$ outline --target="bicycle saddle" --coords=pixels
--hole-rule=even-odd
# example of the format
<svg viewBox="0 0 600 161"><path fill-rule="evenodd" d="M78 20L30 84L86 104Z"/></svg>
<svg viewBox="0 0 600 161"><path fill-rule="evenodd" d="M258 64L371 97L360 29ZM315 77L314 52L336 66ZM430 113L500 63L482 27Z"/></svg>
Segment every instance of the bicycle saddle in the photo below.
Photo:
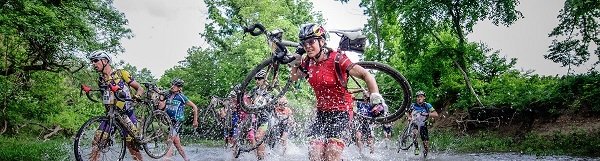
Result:
<svg viewBox="0 0 600 161"><path fill-rule="evenodd" d="M345 30L330 30L330 32L343 35L347 37L351 40L354 40L358 38L366 38L366 36L361 33L362 29L358 28L359 29Z"/></svg>

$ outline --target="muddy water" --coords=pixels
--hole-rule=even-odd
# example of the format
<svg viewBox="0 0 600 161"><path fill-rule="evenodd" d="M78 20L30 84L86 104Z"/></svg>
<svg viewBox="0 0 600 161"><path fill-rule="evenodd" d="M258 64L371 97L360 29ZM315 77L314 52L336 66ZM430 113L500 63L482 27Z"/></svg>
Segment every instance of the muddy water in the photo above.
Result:
<svg viewBox="0 0 600 161"><path fill-rule="evenodd" d="M552 161L584 161L593 160L600 161L600 158L573 157L567 156L546 156L524 155L513 153L486 153L460 154L440 152L433 152L428 155L427 161L512 161L529 160ZM343 159L353 161L392 161L415 160L423 160L422 155L414 155L412 149L408 151L398 151L390 146L386 147L384 143L377 143L374 154L369 154L367 149L363 155L359 154L358 149L353 145L346 148L343 154ZM238 158L233 158L231 151L221 147L206 147L199 145L188 145L185 149L188 156L191 160L204 161L257 161L255 153L244 153ZM280 147L273 149L267 149L267 154L265 161L307 161L308 148L303 144L298 144L290 143L287 151L284 155ZM176 161L184 161L181 156L177 155L170 159ZM125 160L131 160L131 156L127 155ZM144 160L153 160L146 156Z"/></svg>

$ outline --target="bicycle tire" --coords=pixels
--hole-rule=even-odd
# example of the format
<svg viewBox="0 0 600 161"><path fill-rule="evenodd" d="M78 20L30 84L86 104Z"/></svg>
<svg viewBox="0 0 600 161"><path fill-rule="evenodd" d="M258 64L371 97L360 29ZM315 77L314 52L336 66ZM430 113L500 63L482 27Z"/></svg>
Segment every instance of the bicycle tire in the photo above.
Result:
<svg viewBox="0 0 600 161"><path fill-rule="evenodd" d="M283 96L288 91L292 84L290 77L289 72L286 65L277 63L273 58L270 58L265 60L255 67L245 78L241 84L240 90L237 94L237 100L240 108L249 113L254 113L265 109L270 106L274 106L279 98ZM268 98L267 101L262 103L258 105L252 104L253 105L248 104L247 99L245 99L247 92L250 92L252 88L256 87L256 82L254 79L255 75L261 70L265 70L267 73L265 80L268 85L266 89L267 92L271 98ZM282 87L280 86L279 82L285 82L285 85ZM285 67L279 67L279 65L283 65ZM249 102L253 102L256 100L252 100Z"/></svg>
<svg viewBox="0 0 600 161"><path fill-rule="evenodd" d="M222 130L223 126L214 108L216 108L217 105L210 104L209 107L203 110L199 114L199 116L202 116L199 121L199 125L196 132L198 132L199 136L199 137L207 139L215 139L220 138L221 133L222 135Z"/></svg>
<svg viewBox="0 0 600 161"><path fill-rule="evenodd" d="M399 135L398 138L398 145L399 149L398 152L401 150L408 150L414 143L414 137L416 137L412 134L412 130L411 125L413 124L408 124L404 129L402 135Z"/></svg>
<svg viewBox="0 0 600 161"><path fill-rule="evenodd" d="M253 132L254 134L254 138L256 138L256 134L259 127L257 127L256 123L252 121L252 118L247 118L241 121L239 125L240 126L238 129L239 131L237 136L236 137L237 149L233 149L238 151L236 157L236 158L243 152L248 152L252 151L256 149L261 145L264 144L267 139L270 138L270 133L269 133L273 124L273 119L270 118L272 114L268 113L263 113L266 114L269 118L265 128L268 129L264 132L264 136L259 140L254 140L254 141L253 145L252 143L248 137L249 134ZM251 117L249 114L247 117Z"/></svg>
<svg viewBox="0 0 600 161"><path fill-rule="evenodd" d="M146 120L146 116L147 117L151 115L153 110L154 110L154 107L153 107L146 102L140 102L134 104L134 113L138 122L138 124L141 124L137 127L143 127L144 124Z"/></svg>
<svg viewBox="0 0 600 161"><path fill-rule="evenodd" d="M152 114L148 116L144 123L144 127L142 131L143 137L143 144L144 150L151 158L155 159L159 159L163 157L167 152L172 143L170 140L170 132L173 127L172 126L170 118L167 113L161 110L154 110Z"/></svg>
<svg viewBox="0 0 600 161"><path fill-rule="evenodd" d="M370 61L356 62L356 64L364 68L375 77L379 88L379 92L384 98L388 107L387 115L385 115L378 117L370 117L357 112L355 112L357 115L366 119L374 121L381 124L393 122L402 117L409 106L412 97L410 84L402 74L390 66L385 64ZM353 87L362 90L367 90L359 87L366 87L366 83L360 79L357 79L349 75L347 87L351 91Z"/></svg>
<svg viewBox="0 0 600 161"><path fill-rule="evenodd" d="M88 160L91 156L82 156L83 154L87 154L92 155L94 140L96 137L96 132L100 127L103 122L112 124L107 127L114 127L112 128L107 128L108 132L104 133L100 133L100 137L104 138L103 134L108 134L107 138L111 139L101 142L102 146L98 149L100 159L97 158L97 160L113 160L113 156L117 156L117 160L123 160L125 153L125 139L122 135L123 127L117 124L113 121L109 121L109 118L105 116L97 116L99 117L94 117L88 120L81 126L76 135L74 141L74 149L75 159L78 161ZM81 148L85 146L87 140L91 141L89 144L89 151ZM117 146L120 145L121 147L116 147L113 151L113 146ZM106 153L113 152L110 154Z"/></svg>

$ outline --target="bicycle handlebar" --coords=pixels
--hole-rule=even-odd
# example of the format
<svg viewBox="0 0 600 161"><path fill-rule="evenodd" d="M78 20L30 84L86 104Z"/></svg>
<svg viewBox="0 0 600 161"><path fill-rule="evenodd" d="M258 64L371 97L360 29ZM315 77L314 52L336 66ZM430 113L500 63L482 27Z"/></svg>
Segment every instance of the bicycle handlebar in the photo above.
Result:
<svg viewBox="0 0 600 161"><path fill-rule="evenodd" d="M91 97L90 94L91 91L99 91L110 90L114 92L112 93L116 93L120 88L117 86L108 86L104 88L109 88L104 90L100 89L92 89L91 87L84 84L82 84L81 87L81 91L82 91L86 93L86 97L93 102L99 102ZM119 101L124 102L128 101L132 102L136 100L125 98L123 98L119 97L119 94L114 94L116 100L117 99Z"/></svg>
<svg viewBox="0 0 600 161"><path fill-rule="evenodd" d="M273 59L281 63L282 64L287 64L297 59L293 56L288 55L288 51L287 51L286 47L296 47L296 54L302 55L305 52L300 44L300 43L295 42L286 40L281 40L281 35L271 35L268 33L263 25L259 23L257 23L247 27L243 27L243 29L245 33L249 33L253 36L257 36L262 34L266 34L269 38L271 42L275 43L275 44L279 50L278 51L278 52L274 54ZM281 32L276 32L277 34L281 34Z"/></svg>
<svg viewBox="0 0 600 161"><path fill-rule="evenodd" d="M243 27L243 29L245 33L249 33L253 36L257 36L266 32L266 30L264 26L261 24L257 23L252 25L251 25L247 27ZM256 30L258 27L258 32L255 32L255 28Z"/></svg>

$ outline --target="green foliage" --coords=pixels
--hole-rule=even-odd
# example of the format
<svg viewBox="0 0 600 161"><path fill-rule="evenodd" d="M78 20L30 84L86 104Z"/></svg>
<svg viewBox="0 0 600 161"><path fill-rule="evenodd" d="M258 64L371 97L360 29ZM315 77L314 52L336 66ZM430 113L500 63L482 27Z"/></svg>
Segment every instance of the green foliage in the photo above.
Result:
<svg viewBox="0 0 600 161"><path fill-rule="evenodd" d="M142 82L155 82L158 80L156 79L155 79L150 70L146 68L143 68L139 70L134 66L130 64L125 64L121 69L127 70L136 81L141 83Z"/></svg>
<svg viewBox="0 0 600 161"><path fill-rule="evenodd" d="M553 61L556 63L561 63L562 66L569 66L570 70L571 65L578 66L588 61L592 50L597 57L600 57L600 29L600 23L598 17L600 17L600 1L596 0L566 0L563 9L560 10L558 17L560 21L559 25L554 28L548 36L554 38L550 46L549 53L543 56L545 58ZM600 60L594 63L596 65L600 63ZM595 45L597 49L593 49Z"/></svg>
<svg viewBox="0 0 600 161"><path fill-rule="evenodd" d="M78 58L82 54L102 50L114 53L122 50L119 40L124 37L129 38L131 31L125 28L126 22L123 14L117 11L112 5L112 1L102 0L68 1L54 1L50 3L42 0L25 0L19 1L9 0L1 2L3 6L0 10L0 45L7 48L0 48L5 55L4 60L8 62L1 67L0 73L5 76L24 71L36 71L40 70L57 72L62 71L71 71L81 66Z"/></svg>
<svg viewBox="0 0 600 161"><path fill-rule="evenodd" d="M476 152L519 152L527 154L546 155L571 155L594 156L598 156L600 145L600 132L596 131L577 131L566 134L557 133L546 135L528 134L523 141L519 142L515 141L514 138L501 136L492 132L484 132L467 136L457 136L453 131L436 131L438 130L430 132L431 144L433 149L442 151L463 152L467 153Z"/></svg>
<svg viewBox="0 0 600 161"><path fill-rule="evenodd" d="M68 155L71 151L70 150L65 143L69 139L61 139L45 141L41 141L33 139L27 138L0 137L0 160L7 161L34 160L68 160Z"/></svg>
<svg viewBox="0 0 600 161"><path fill-rule="evenodd" d="M562 134L558 132L548 136L536 135L531 134L526 136L526 139L519 145L516 147L521 151L527 153L531 153L545 155L565 154L572 155L583 155L600 156L600 131L575 131L567 134Z"/></svg>
<svg viewBox="0 0 600 161"><path fill-rule="evenodd" d="M311 22L320 17L320 14L313 14L311 3L303 0L254 1L228 0L205 0L209 10L209 20L205 27L205 32L201 34L209 44L208 48L193 47L188 51L188 55L180 65L166 71L159 81L164 88L172 78L182 78L186 83L184 90L185 94L194 102L199 105L208 103L209 97L214 95L223 97L231 90L234 85L240 83L247 73L259 63L270 56L270 49L264 36L254 37L243 33L242 27L256 23L261 23L269 30L280 29L285 32L284 39L295 41L297 37L298 29L301 24ZM270 4L281 4L279 5L268 5Z"/></svg>
<svg viewBox="0 0 600 161"><path fill-rule="evenodd" d="M453 132L447 131L434 131L430 133L431 141L432 148L435 149L445 151L468 152L487 152L491 151L498 152L507 152L511 150L512 141L511 138L501 137L493 133L482 133L470 136L462 136L457 137Z"/></svg>

